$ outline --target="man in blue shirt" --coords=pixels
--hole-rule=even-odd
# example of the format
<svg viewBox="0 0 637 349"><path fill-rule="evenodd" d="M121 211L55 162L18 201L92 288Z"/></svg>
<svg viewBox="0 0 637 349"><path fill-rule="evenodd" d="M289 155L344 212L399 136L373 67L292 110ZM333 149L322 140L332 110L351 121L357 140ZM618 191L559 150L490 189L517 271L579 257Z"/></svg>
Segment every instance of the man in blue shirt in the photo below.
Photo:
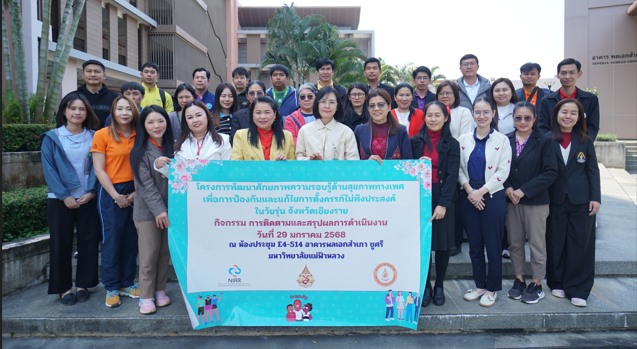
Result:
<svg viewBox="0 0 637 349"><path fill-rule="evenodd" d="M195 89L196 93L196 99L202 101L206 106L211 113L215 106L215 95L207 89L210 83L210 79L211 73L206 69L202 67L198 67L193 72L193 85Z"/></svg>

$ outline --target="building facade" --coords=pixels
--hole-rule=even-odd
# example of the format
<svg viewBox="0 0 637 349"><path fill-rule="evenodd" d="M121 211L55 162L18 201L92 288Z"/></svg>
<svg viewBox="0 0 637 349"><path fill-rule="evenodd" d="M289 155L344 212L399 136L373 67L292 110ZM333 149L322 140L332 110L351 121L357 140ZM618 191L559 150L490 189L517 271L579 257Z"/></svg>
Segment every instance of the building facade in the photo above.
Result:
<svg viewBox="0 0 637 349"><path fill-rule="evenodd" d="M582 88L594 88L598 90L600 106L600 133L614 133L621 139L637 139L637 1L617 0L565 0L564 49L564 56L575 58L582 63L583 74L577 84Z"/></svg>

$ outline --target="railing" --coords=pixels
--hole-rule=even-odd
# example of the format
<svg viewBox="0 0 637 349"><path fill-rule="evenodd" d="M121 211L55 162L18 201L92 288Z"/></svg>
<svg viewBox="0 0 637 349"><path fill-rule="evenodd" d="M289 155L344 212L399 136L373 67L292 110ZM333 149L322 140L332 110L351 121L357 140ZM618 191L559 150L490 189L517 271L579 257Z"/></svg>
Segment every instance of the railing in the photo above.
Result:
<svg viewBox="0 0 637 349"><path fill-rule="evenodd" d="M174 10L175 0L149 0L148 3L149 12L149 16L155 20L158 25L173 25L174 19Z"/></svg>
<svg viewBox="0 0 637 349"><path fill-rule="evenodd" d="M157 63L160 68L160 79L173 80L174 78L174 66L175 34L157 34L149 33L148 37L149 47L149 55L150 61Z"/></svg>

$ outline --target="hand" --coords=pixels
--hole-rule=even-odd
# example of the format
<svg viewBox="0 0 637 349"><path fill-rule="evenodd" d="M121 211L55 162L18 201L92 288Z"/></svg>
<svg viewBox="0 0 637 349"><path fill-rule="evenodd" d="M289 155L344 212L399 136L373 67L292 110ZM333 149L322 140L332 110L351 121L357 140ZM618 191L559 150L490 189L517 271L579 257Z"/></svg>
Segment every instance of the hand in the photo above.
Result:
<svg viewBox="0 0 637 349"><path fill-rule="evenodd" d="M515 196L513 194L514 190L510 187L509 187L505 189L505 194L507 197L512 203L517 205L519 202Z"/></svg>
<svg viewBox="0 0 637 349"><path fill-rule="evenodd" d="M520 202L521 199L525 196L524 192L520 189L516 189L518 190L513 191L513 195L517 200L516 204Z"/></svg>
<svg viewBox="0 0 637 349"><path fill-rule="evenodd" d="M310 155L310 160L323 160L323 158L321 154L319 153L315 153Z"/></svg>
<svg viewBox="0 0 637 349"><path fill-rule="evenodd" d="M601 206L601 203L594 201L590 201L589 206L589 216L592 216L598 213Z"/></svg>
<svg viewBox="0 0 637 349"><path fill-rule="evenodd" d="M126 208L130 206L130 202L128 201L127 196L121 194L117 194L117 195L114 199L115 204L116 204L121 208Z"/></svg>
<svg viewBox="0 0 637 349"><path fill-rule="evenodd" d="M471 203L475 207L479 210L483 210L485 208L483 194L481 194L481 189L475 189L469 193L468 198L468 199Z"/></svg>
<svg viewBox="0 0 637 349"><path fill-rule="evenodd" d="M160 169L167 165L170 161L171 160L167 157L163 156L159 157L155 160L155 168L156 166L159 170Z"/></svg>
<svg viewBox="0 0 637 349"><path fill-rule="evenodd" d="M431 217L430 221L436 220L440 220L444 218L446 214L446 207L440 206L436 206L436 207Z"/></svg>
<svg viewBox="0 0 637 349"><path fill-rule="evenodd" d="M380 156L376 155L372 155L367 159L369 160L373 160L377 161L379 165L382 165L383 160L382 159Z"/></svg>
<svg viewBox="0 0 637 349"><path fill-rule="evenodd" d="M424 156L423 156L418 159L420 160L431 160L431 158Z"/></svg>
<svg viewBox="0 0 637 349"><path fill-rule="evenodd" d="M64 199L63 200L64 204L70 209L75 209L80 207L80 204L71 196L69 196Z"/></svg>
<svg viewBox="0 0 637 349"><path fill-rule="evenodd" d="M94 193L88 192L81 196L77 201L79 205L82 205L94 199L96 195Z"/></svg>
<svg viewBox="0 0 637 349"><path fill-rule="evenodd" d="M274 161L278 161L287 160L287 157L283 154L279 154L275 159L274 157Z"/></svg>
<svg viewBox="0 0 637 349"><path fill-rule="evenodd" d="M126 195L126 198L130 205L132 205L134 203L134 199L136 195L136 192L133 192Z"/></svg>
<svg viewBox="0 0 637 349"><path fill-rule="evenodd" d="M169 227L167 212L163 212L161 213L155 217L157 227L160 229L164 229Z"/></svg>

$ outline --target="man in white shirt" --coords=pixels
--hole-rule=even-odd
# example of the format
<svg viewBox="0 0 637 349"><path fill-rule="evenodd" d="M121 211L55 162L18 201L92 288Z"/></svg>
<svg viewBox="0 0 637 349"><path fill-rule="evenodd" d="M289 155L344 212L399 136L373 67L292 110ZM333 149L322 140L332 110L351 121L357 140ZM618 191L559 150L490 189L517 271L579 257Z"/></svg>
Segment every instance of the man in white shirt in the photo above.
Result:
<svg viewBox="0 0 637 349"><path fill-rule="evenodd" d="M477 56L470 54L465 54L460 60L460 70L463 76L455 80L460 93L460 105L473 111L473 103L477 97L488 97L488 93L491 86L490 81L477 73L479 69L479 62Z"/></svg>

